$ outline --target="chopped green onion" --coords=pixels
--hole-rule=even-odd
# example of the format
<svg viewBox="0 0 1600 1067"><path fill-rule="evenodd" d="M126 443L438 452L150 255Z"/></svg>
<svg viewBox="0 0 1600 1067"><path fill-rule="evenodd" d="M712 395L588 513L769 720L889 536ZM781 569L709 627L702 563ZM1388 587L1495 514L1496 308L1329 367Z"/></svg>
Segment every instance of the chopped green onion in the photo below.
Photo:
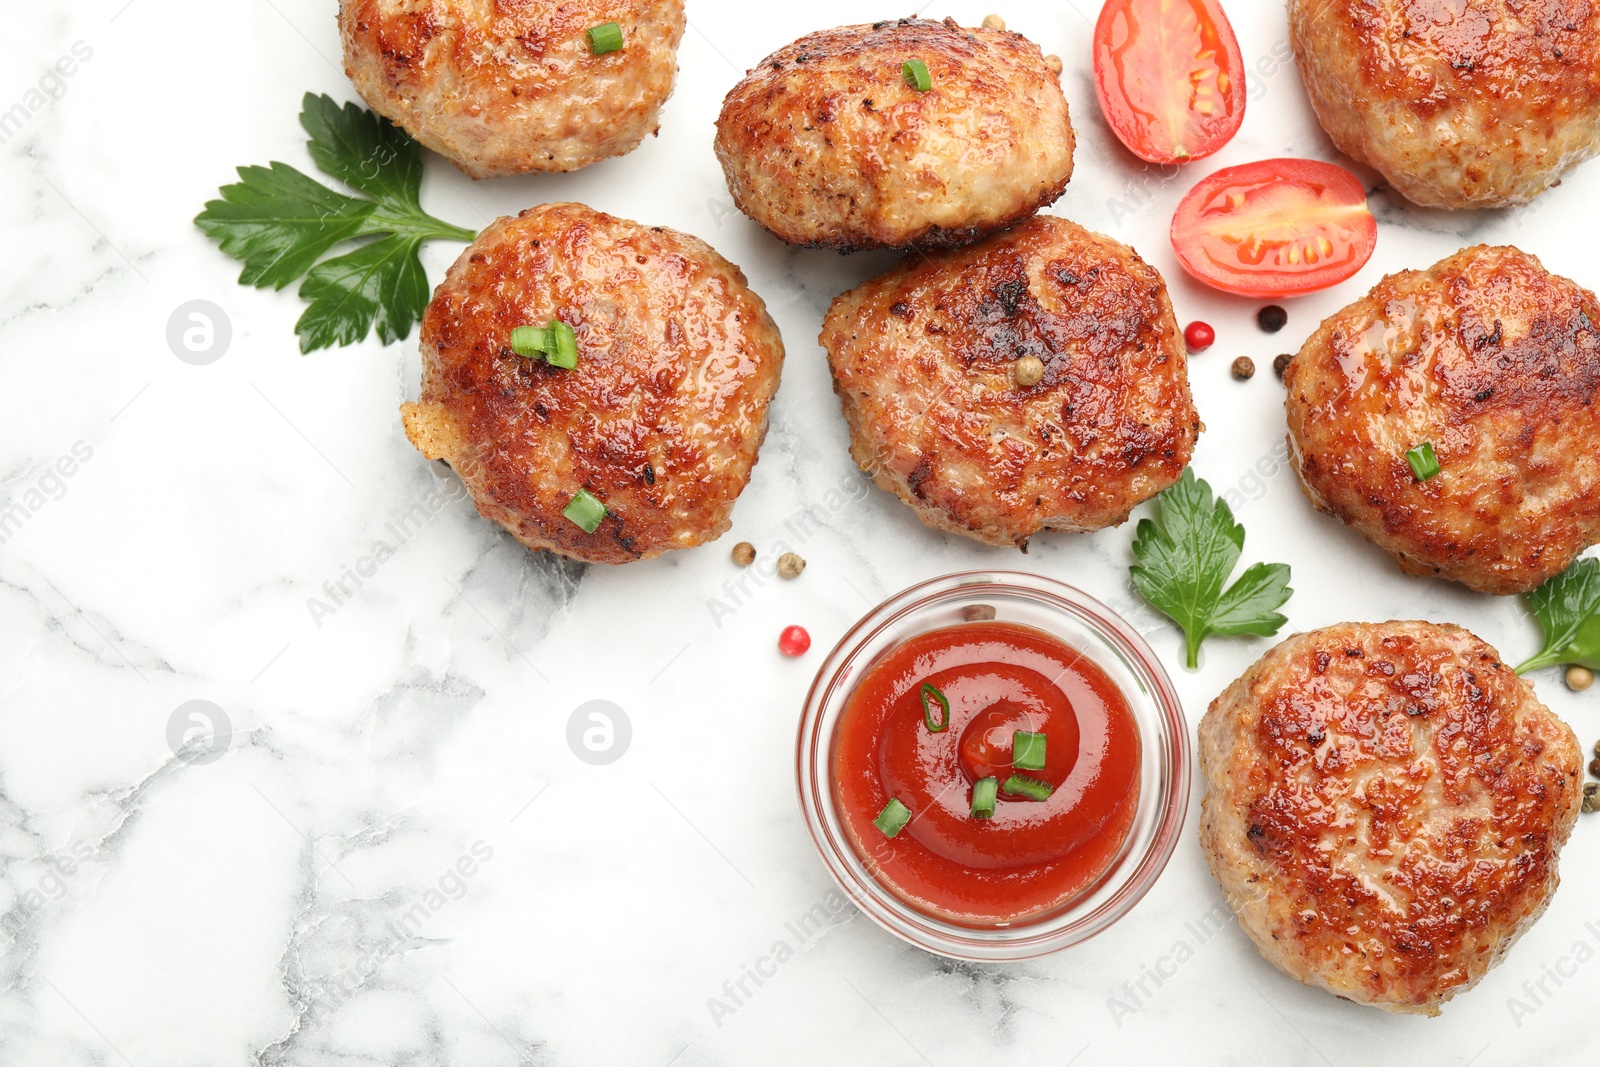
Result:
<svg viewBox="0 0 1600 1067"><path fill-rule="evenodd" d="M1425 481L1441 473L1441 467L1436 457L1432 443L1424 441L1421 445L1407 451L1406 456L1418 481Z"/></svg>
<svg viewBox="0 0 1600 1067"><path fill-rule="evenodd" d="M578 356L574 331L572 327L556 319L552 319L546 328L546 334L548 343L546 360L551 366L566 369L573 369L577 367Z"/></svg>
<svg viewBox="0 0 1600 1067"><path fill-rule="evenodd" d="M912 812L896 798L891 798L874 821L874 825L887 837L892 839L908 824L912 817Z"/></svg>
<svg viewBox="0 0 1600 1067"><path fill-rule="evenodd" d="M575 369L578 357L574 329L558 319L551 319L545 327L531 326L520 326L513 329L510 336L511 347L520 356L532 359L543 357L550 366L565 369Z"/></svg>
<svg viewBox="0 0 1600 1067"><path fill-rule="evenodd" d="M904 61L902 69L903 76L906 82L919 93L929 91L931 87L931 79L928 69L923 61L916 59Z"/></svg>
<svg viewBox="0 0 1600 1067"><path fill-rule="evenodd" d="M587 30L587 38L593 55L600 55L620 50L623 46L623 36L620 26L614 21L597 25Z"/></svg>
<svg viewBox="0 0 1600 1067"><path fill-rule="evenodd" d="M607 509L603 503L586 490L579 490L564 510L562 515L591 535L599 526L607 513Z"/></svg>
<svg viewBox="0 0 1600 1067"><path fill-rule="evenodd" d="M1006 793L1036 801L1046 800L1053 792L1055 787L1049 783L1024 775L1014 774L1009 776L1003 787Z"/></svg>
<svg viewBox="0 0 1600 1067"><path fill-rule="evenodd" d="M1041 732L1015 731L1013 739L1013 766L1024 770L1041 770L1045 767L1046 751L1046 736Z"/></svg>
<svg viewBox="0 0 1600 1067"><path fill-rule="evenodd" d="M528 358L536 358L545 354L547 350L547 332L544 328L533 326L520 326L511 330L510 343L517 355Z"/></svg>
<svg viewBox="0 0 1600 1067"><path fill-rule="evenodd" d="M994 775L980 779L974 785L972 793L971 813L974 818L985 819L993 818L998 788L998 779Z"/></svg>
<svg viewBox="0 0 1600 1067"><path fill-rule="evenodd" d="M926 726L929 731L934 733L943 732L949 727L950 705L945 695L936 687L930 683L923 683L920 692L920 698ZM936 720L930 702L930 696L942 708L942 716Z"/></svg>

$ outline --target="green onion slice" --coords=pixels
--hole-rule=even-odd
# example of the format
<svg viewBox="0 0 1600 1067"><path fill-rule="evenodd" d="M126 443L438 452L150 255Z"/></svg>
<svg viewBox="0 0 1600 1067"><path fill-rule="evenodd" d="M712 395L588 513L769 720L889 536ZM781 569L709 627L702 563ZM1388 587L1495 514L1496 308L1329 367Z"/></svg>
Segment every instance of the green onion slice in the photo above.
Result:
<svg viewBox="0 0 1600 1067"><path fill-rule="evenodd" d="M551 366L566 369L573 369L577 367L578 356L574 331L572 327L556 319L552 319L546 328L546 334L548 342L546 360Z"/></svg>
<svg viewBox="0 0 1600 1067"><path fill-rule="evenodd" d="M902 71L905 81L917 92L928 92L931 88L931 78L927 67L923 61L916 59L911 59L903 63Z"/></svg>
<svg viewBox="0 0 1600 1067"><path fill-rule="evenodd" d="M919 693L926 727L932 733L944 732L949 727L950 715L950 705L946 696L936 687L930 683L924 683ZM942 714L936 721L930 702L930 698L940 706Z"/></svg>
<svg viewBox="0 0 1600 1067"><path fill-rule="evenodd" d="M972 793L971 813L974 818L989 819L994 815L998 788L998 779L994 775L980 779L974 785Z"/></svg>
<svg viewBox="0 0 1600 1067"><path fill-rule="evenodd" d="M547 332L544 328L533 326L520 326L511 330L510 343L517 355L528 358L536 358L544 355L547 350Z"/></svg>
<svg viewBox="0 0 1600 1067"><path fill-rule="evenodd" d="M1013 741L1013 767L1026 770L1041 770L1045 767L1046 751L1046 736L1041 732L1015 731Z"/></svg>
<svg viewBox="0 0 1600 1067"><path fill-rule="evenodd" d="M1425 441L1420 445L1407 451L1406 457L1418 481L1425 481L1441 473L1441 467L1436 456L1432 443Z"/></svg>
<svg viewBox="0 0 1600 1067"><path fill-rule="evenodd" d="M1036 801L1046 800L1053 792L1055 787L1051 784L1025 775L1014 774L1009 776L1003 787L1006 793Z"/></svg>
<svg viewBox="0 0 1600 1067"><path fill-rule="evenodd" d="M623 49L623 36L620 26L614 21L600 24L588 29L586 35L593 55L601 55Z"/></svg>
<svg viewBox="0 0 1600 1067"><path fill-rule="evenodd" d="M893 839L908 824L912 817L912 811L895 798L891 798L874 821L874 825L887 837Z"/></svg>
<svg viewBox="0 0 1600 1067"><path fill-rule="evenodd" d="M607 509L603 503L586 490L579 490L564 510L562 515L591 535L599 526L607 513Z"/></svg>

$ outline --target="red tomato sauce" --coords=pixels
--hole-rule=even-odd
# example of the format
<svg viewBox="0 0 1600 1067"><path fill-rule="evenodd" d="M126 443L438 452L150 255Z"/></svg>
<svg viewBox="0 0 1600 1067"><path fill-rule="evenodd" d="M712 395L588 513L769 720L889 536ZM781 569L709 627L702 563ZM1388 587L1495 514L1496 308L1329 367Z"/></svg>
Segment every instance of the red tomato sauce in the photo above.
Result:
<svg viewBox="0 0 1600 1067"><path fill-rule="evenodd" d="M1104 671L1077 650L1043 631L1007 622L974 622L925 632L895 647L867 670L848 699L836 731L833 755L836 798L856 851L880 882L912 906L957 923L978 926L1008 924L1055 910L1094 884L1115 859L1130 829L1138 802L1141 741L1125 697ZM1055 785L1047 800L1032 801L1001 792L991 819L971 815L972 785L993 774L1002 786L1013 772ZM1046 764L1041 770L1013 770L1011 751L1016 730L1045 733ZM937 687L949 701L949 728L935 733L926 726L920 693L925 682ZM873 822L893 796L913 812L911 821L891 840Z"/></svg>

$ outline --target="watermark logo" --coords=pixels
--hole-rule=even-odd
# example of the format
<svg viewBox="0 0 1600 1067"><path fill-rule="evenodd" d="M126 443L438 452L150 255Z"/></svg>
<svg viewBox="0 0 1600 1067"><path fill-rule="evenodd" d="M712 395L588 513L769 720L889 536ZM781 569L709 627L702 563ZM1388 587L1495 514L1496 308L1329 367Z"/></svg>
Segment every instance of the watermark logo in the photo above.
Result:
<svg viewBox="0 0 1600 1067"><path fill-rule="evenodd" d="M169 347L175 356L184 362L196 366L203 366L215 362L225 354L231 342L231 320L222 307L210 301L197 299L180 304L172 313L167 323L166 334Z"/></svg>
<svg viewBox="0 0 1600 1067"><path fill-rule="evenodd" d="M845 896L835 888L803 913L784 923L783 932L764 953L750 963L741 963L738 975L724 981L718 994L707 998L706 1007L716 1028L720 1029L726 1020L747 1005L768 980L773 979L783 965L814 945L819 937L832 927L853 918L856 913Z"/></svg>
<svg viewBox="0 0 1600 1067"><path fill-rule="evenodd" d="M385 522L384 531L388 536L375 539L369 552L357 558L354 565L342 565L340 573L324 581L321 586L323 597L311 596L306 599L306 608L315 628L321 629L326 619L335 615L356 597L365 584L391 559L451 503L464 499L468 495L465 485L452 478L442 486L431 487L426 494L415 500L395 518Z"/></svg>
<svg viewBox="0 0 1600 1067"><path fill-rule="evenodd" d="M87 463L94 455L94 447L80 439L72 445L69 454L62 455L29 486L15 496L0 500L0 544L6 543L34 516L50 503L59 500L67 494L69 487L68 480L74 476L82 465Z"/></svg>
<svg viewBox="0 0 1600 1067"><path fill-rule="evenodd" d="M361 990L385 961L401 953L421 936L425 925L452 901L459 901L467 895L470 881L494 855L493 847L480 839L437 877L407 909L389 921L382 931L382 939L371 945L356 960L325 980L309 983L307 993L311 1002L307 1010L308 1018L319 1019L329 1017Z"/></svg>
<svg viewBox="0 0 1600 1067"><path fill-rule="evenodd" d="M756 592L777 576L777 562L783 555L795 551L813 538L846 508L865 499L871 490L866 477L851 475L823 495L820 502L799 508L784 520L782 527L787 536L776 541L771 547L759 552L755 561L736 578L724 581L720 596L708 597L706 603L708 613L718 629L739 610L754 599Z"/></svg>
<svg viewBox="0 0 1600 1067"><path fill-rule="evenodd" d="M1283 69L1294 64L1294 58L1292 48L1288 38L1278 39L1267 53L1258 57L1253 66L1246 69L1245 78L1247 98L1256 101L1267 94L1269 87L1267 83L1274 79Z"/></svg>
<svg viewBox="0 0 1600 1067"><path fill-rule="evenodd" d="M205 700L190 700L175 709L168 720L166 734L169 747L176 757L192 765L202 765L214 762L222 757L231 743L231 723L225 711L215 703Z"/></svg>
<svg viewBox="0 0 1600 1067"><path fill-rule="evenodd" d="M597 699L585 702L574 710L568 720L566 734L569 747L578 759L591 765L600 766L615 762L625 754L631 743L632 732L629 717L621 707L610 701Z"/></svg>
<svg viewBox="0 0 1600 1067"><path fill-rule="evenodd" d="M35 881L34 885L18 894L11 908L0 917L0 930L14 940L26 929L30 921L48 905L63 900L69 893L70 883L85 863L94 858L95 851L86 841L74 841L68 848L42 857L45 870Z"/></svg>
<svg viewBox="0 0 1600 1067"><path fill-rule="evenodd" d="M712 197L705 201L706 208L716 226L721 230L725 218L738 213L737 209L731 201L725 198L718 198Z"/></svg>
<svg viewBox="0 0 1600 1067"><path fill-rule="evenodd" d="M1124 183L1121 196L1109 198L1106 204L1106 209L1114 226L1120 226L1124 220L1133 217L1156 199L1157 190L1176 177L1182 171L1178 164L1172 163L1153 165L1148 163L1142 166L1138 176L1127 179Z"/></svg>
<svg viewBox="0 0 1600 1067"><path fill-rule="evenodd" d="M1176 939L1167 951L1150 964L1141 963L1138 975L1127 980L1107 997L1107 1008L1117 1028L1121 1027L1124 1019L1137 1014L1156 998L1163 986L1176 975L1183 965L1194 958L1200 948L1215 938L1218 933L1234 922L1236 916L1226 902L1219 902L1197 919L1185 923L1183 936Z"/></svg>
<svg viewBox="0 0 1600 1067"><path fill-rule="evenodd" d="M1579 970L1597 955L1596 946L1600 946L1600 926L1591 920L1585 923L1586 936L1578 939L1567 952L1550 963L1543 964L1538 978L1525 981L1521 989L1522 996L1507 997L1507 1009L1517 1029L1522 1027L1525 1019L1535 1014L1555 997L1567 981L1575 978Z"/></svg>
<svg viewBox="0 0 1600 1067"><path fill-rule="evenodd" d="M20 99L0 113L0 145L7 143L37 114L64 96L68 88L67 80L75 75L83 64L88 62L94 55L94 49L83 40L72 43L69 54L64 54L36 80L36 85L26 90Z"/></svg>
<svg viewBox="0 0 1600 1067"><path fill-rule="evenodd" d="M1157 200L1159 191L1185 170L1177 163L1145 164L1138 173L1125 181L1119 195L1108 198L1106 208L1113 226L1121 227L1124 221L1137 215ZM1270 82L1286 67L1293 65L1293 54L1289 41L1285 38L1278 41L1245 70L1246 95L1249 100L1257 100L1268 94Z"/></svg>
<svg viewBox="0 0 1600 1067"><path fill-rule="evenodd" d="M1249 504L1263 499L1267 494L1273 479L1282 471L1289 468L1291 455L1289 442L1286 436L1277 443L1271 451L1259 457L1251 469L1238 479L1235 485L1223 491L1219 494L1237 516Z"/></svg>

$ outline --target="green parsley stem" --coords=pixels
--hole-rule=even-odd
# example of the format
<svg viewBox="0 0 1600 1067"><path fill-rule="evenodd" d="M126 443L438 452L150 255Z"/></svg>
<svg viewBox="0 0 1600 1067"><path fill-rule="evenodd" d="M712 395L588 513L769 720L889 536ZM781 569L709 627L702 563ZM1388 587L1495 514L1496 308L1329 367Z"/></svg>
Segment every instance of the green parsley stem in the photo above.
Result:
<svg viewBox="0 0 1600 1067"><path fill-rule="evenodd" d="M387 205L379 205L365 220L365 229L386 232L403 232L428 240L454 240L470 243L477 238L476 231L447 223L423 212L401 212L388 210Z"/></svg>
<svg viewBox="0 0 1600 1067"><path fill-rule="evenodd" d="M1522 675L1531 671L1557 665L1563 662L1561 653L1556 650L1546 650L1530 658L1514 668L1514 673Z"/></svg>

